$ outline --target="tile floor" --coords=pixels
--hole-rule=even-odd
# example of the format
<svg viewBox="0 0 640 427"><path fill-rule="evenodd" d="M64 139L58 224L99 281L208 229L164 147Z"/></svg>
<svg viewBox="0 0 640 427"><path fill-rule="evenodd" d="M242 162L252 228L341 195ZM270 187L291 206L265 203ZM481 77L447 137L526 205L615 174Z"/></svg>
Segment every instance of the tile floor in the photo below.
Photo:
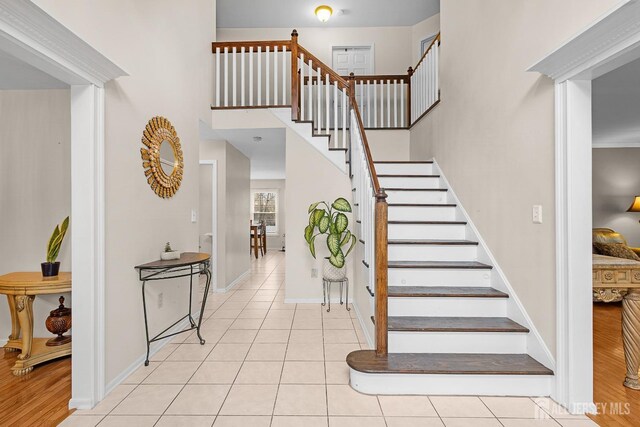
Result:
<svg viewBox="0 0 640 427"><path fill-rule="evenodd" d="M585 417L569 415L548 398L517 398L462 396L377 396L363 395L351 389L345 357L350 351L367 346L354 312L334 303L329 314L317 304L285 304L284 299L285 256L279 252L271 252L257 260L253 259L251 275L229 293L210 295L201 334L208 342L203 346L197 344L195 333L178 336L155 354L149 367L141 366L91 411L77 411L61 425L68 426L143 426L274 427L418 427L491 427L495 426L514 427L584 427L597 425Z"/></svg>

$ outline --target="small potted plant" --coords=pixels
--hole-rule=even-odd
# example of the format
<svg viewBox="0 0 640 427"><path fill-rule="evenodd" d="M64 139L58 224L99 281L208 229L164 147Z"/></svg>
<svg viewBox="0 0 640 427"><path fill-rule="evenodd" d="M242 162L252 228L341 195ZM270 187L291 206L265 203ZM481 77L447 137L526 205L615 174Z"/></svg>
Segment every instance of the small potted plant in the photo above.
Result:
<svg viewBox="0 0 640 427"><path fill-rule="evenodd" d="M346 276L345 260L355 246L357 239L348 229L349 221L345 213L352 212L350 203L345 198L338 198L330 205L324 201L311 204L308 210L309 216L309 224L305 229L304 235L312 256L316 259L315 239L321 235L326 235L326 243L331 256L325 258L323 262L323 277L332 280L343 280ZM343 248L349 246L345 254Z"/></svg>
<svg viewBox="0 0 640 427"><path fill-rule="evenodd" d="M179 259L181 255L180 252L172 249L171 246L170 242L166 242L164 250L161 254L161 260L174 260Z"/></svg>
<svg viewBox="0 0 640 427"><path fill-rule="evenodd" d="M60 262L56 261L60 251L61 246L69 225L69 217L67 216L61 224L56 226L49 240L47 248L46 262L41 263L41 268L43 277L53 277L58 276L60 266Z"/></svg>

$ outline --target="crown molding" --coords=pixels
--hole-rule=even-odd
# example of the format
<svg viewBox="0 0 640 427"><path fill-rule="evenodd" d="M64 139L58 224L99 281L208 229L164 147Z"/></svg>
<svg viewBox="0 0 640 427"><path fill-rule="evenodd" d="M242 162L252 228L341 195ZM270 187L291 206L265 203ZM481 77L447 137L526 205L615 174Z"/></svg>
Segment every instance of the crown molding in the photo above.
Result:
<svg viewBox="0 0 640 427"><path fill-rule="evenodd" d="M640 57L640 36L640 0L624 0L610 11L583 31L530 67L527 71L536 71L560 82L570 79L577 79L592 80L622 65Z"/></svg>
<svg viewBox="0 0 640 427"><path fill-rule="evenodd" d="M123 70L32 2L28 0L0 0L0 49L9 53L37 68L71 85L91 83L101 88L108 81L128 74Z"/></svg>

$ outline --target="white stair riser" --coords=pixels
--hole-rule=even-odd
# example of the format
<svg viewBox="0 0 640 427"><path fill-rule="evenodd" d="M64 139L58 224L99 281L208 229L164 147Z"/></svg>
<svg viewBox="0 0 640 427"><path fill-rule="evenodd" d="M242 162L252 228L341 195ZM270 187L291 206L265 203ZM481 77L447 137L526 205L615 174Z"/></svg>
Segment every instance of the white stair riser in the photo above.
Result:
<svg viewBox="0 0 640 427"><path fill-rule="evenodd" d="M388 299L388 310L389 316L426 316L481 317L503 317L507 315L506 310L506 298L460 298L438 297L393 297Z"/></svg>
<svg viewBox="0 0 640 427"><path fill-rule="evenodd" d="M526 333L484 332L405 332L389 331L388 337L389 353L479 353L502 354L515 354L526 353Z"/></svg>
<svg viewBox="0 0 640 427"><path fill-rule="evenodd" d="M402 220L407 221L452 221L456 219L456 207L405 207L389 206L388 211L388 219L391 221L398 221Z"/></svg>
<svg viewBox="0 0 640 427"><path fill-rule="evenodd" d="M394 191L390 190L386 192L388 193L387 203L412 203L441 204L447 204L447 192L441 191Z"/></svg>
<svg viewBox="0 0 640 427"><path fill-rule="evenodd" d="M364 373L350 369L350 386L363 394L402 395L458 395L462 394L490 396L550 396L554 377L550 375L437 375L415 374L374 374ZM532 418L537 415L544 416L543 410L536 414L532 414Z"/></svg>
<svg viewBox="0 0 640 427"><path fill-rule="evenodd" d="M388 285L401 286L482 286L491 286L491 271L478 269L437 269L389 268L388 273Z"/></svg>
<svg viewBox="0 0 640 427"><path fill-rule="evenodd" d="M378 175L403 174L410 175L426 175L433 174L433 164L425 163L417 163L413 164L399 163L395 164L385 163L376 163L374 166Z"/></svg>
<svg viewBox="0 0 640 427"><path fill-rule="evenodd" d="M388 238L392 240L397 239L437 239L458 240L465 239L466 233L466 226L463 224L388 224Z"/></svg>
<svg viewBox="0 0 640 427"><path fill-rule="evenodd" d="M436 177L417 177L413 178L401 177L382 177L378 179L382 188L441 188L440 178Z"/></svg>
<svg viewBox="0 0 640 427"><path fill-rule="evenodd" d="M388 259L391 261L475 261L477 258L477 245L431 245L409 244L405 245L393 244L388 245Z"/></svg>

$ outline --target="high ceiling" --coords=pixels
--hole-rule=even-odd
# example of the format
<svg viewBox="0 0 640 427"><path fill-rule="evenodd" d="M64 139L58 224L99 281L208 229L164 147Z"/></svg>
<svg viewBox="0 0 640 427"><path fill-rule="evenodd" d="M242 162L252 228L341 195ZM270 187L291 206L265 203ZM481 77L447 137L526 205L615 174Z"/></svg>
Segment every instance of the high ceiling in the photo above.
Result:
<svg viewBox="0 0 640 427"><path fill-rule="evenodd" d="M217 0L217 28L289 28L312 27L361 27L384 26L406 26L413 25L440 12L440 0L306 0ZM334 9L334 14L327 23L321 23L314 15L315 7L325 4Z"/></svg>

